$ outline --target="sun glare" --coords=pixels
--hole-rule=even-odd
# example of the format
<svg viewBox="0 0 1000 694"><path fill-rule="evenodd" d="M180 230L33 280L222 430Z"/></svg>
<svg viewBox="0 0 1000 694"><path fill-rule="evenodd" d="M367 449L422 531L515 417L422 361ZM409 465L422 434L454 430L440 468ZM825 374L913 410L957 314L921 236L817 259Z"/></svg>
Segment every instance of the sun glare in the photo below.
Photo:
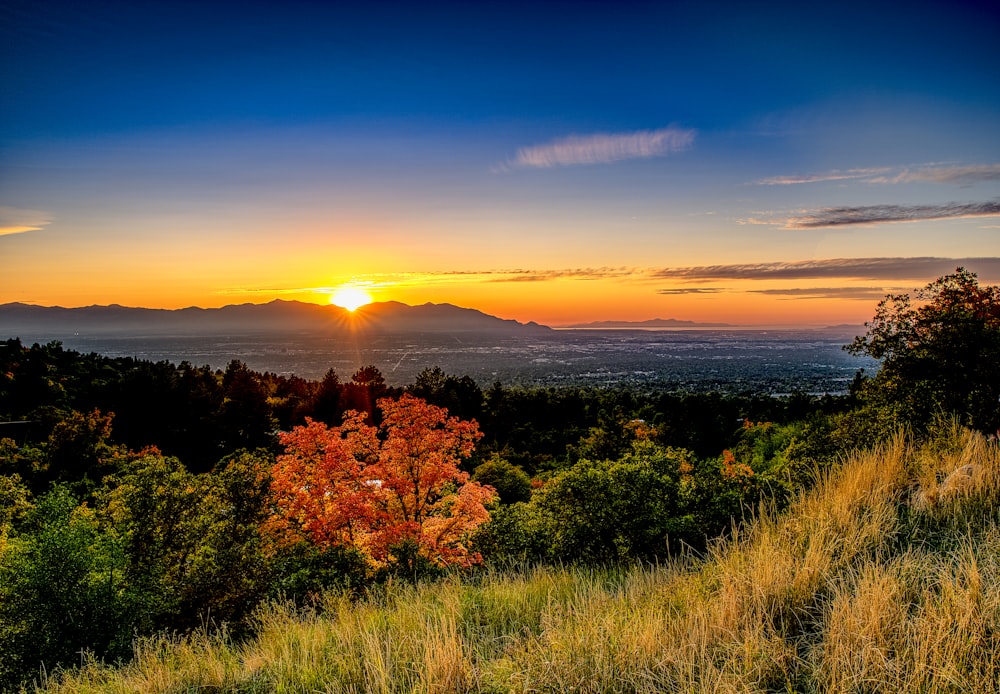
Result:
<svg viewBox="0 0 1000 694"><path fill-rule="evenodd" d="M372 302L372 297L368 292L355 286L347 286L336 289L330 296L330 303L346 309L352 312L362 306Z"/></svg>

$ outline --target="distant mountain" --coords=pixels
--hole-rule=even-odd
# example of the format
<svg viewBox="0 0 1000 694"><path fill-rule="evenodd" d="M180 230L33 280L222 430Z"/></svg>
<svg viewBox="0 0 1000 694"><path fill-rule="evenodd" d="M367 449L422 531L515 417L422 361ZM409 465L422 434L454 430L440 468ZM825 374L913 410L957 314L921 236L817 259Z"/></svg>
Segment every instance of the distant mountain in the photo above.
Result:
<svg viewBox="0 0 1000 694"><path fill-rule="evenodd" d="M124 307L116 304L75 308L48 307L17 303L0 304L0 338L36 339L69 335L206 335L290 332L330 333L347 332L408 333L413 332L459 332L497 334L520 334L552 331L547 327L533 322L525 323L503 319L475 310L447 304L427 304L412 306L397 302L371 303L352 312L336 306L277 300L265 304L244 304L205 309L196 307L172 310Z"/></svg>
<svg viewBox="0 0 1000 694"><path fill-rule="evenodd" d="M656 318L644 321L602 321L570 325L564 327L578 329L671 329L694 328L722 328L739 327L728 323L718 323L698 322L685 320Z"/></svg>

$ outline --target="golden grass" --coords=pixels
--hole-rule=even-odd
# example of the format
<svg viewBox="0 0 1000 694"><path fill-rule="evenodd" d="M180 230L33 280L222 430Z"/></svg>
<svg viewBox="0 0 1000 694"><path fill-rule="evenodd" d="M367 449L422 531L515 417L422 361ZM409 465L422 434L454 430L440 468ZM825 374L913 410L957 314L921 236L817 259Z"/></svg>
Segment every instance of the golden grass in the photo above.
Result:
<svg viewBox="0 0 1000 694"><path fill-rule="evenodd" d="M360 602L330 594L321 610L302 612L277 603L261 608L256 638L241 644L207 633L141 641L134 662L114 669L96 663L49 678L47 692L761 692L1000 692L1000 470L998 447L975 435L956 431L947 441L917 450L899 436L878 450L853 456L780 515L767 513L701 558L661 566L602 570L539 568L522 572L494 572L468 582L456 578L417 587L395 584ZM969 463L976 470L957 492L936 493L949 473Z"/></svg>

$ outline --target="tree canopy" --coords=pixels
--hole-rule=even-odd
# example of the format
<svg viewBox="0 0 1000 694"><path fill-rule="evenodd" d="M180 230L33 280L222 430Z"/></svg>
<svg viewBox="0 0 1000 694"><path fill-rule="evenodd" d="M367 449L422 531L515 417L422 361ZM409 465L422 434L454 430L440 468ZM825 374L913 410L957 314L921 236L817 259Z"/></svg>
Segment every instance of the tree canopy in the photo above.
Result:
<svg viewBox="0 0 1000 694"><path fill-rule="evenodd" d="M874 318L866 324L868 331L845 348L853 354L865 354L883 361L881 371L866 386L864 394L877 404L895 407L907 422L925 426L937 413L956 414L965 423L982 431L995 433L1000 424L1000 286L980 286L976 274L959 267L955 273L943 276L916 293L916 305L907 294L889 295L879 303Z"/></svg>
<svg viewBox="0 0 1000 694"><path fill-rule="evenodd" d="M393 561L410 561L419 556L435 565L467 565L479 560L464 544L469 533L489 518L485 506L497 496L493 490L469 479L469 474L459 469L459 463L471 455L475 443L481 436L477 423L448 416L447 411L408 394L397 400L383 399L377 403L383 418L379 428L366 424L364 413L348 412L342 425L333 428L312 420L279 436L285 452L279 455L272 472L275 513L270 527L292 539L301 534L319 546L348 546L364 554L377 565ZM417 555L403 558L411 550Z"/></svg>

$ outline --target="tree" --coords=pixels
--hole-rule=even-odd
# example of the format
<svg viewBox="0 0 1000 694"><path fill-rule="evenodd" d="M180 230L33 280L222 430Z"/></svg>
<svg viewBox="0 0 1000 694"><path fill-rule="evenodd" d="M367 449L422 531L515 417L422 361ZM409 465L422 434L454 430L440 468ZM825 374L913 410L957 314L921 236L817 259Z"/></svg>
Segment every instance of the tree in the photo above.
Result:
<svg viewBox="0 0 1000 694"><path fill-rule="evenodd" d="M503 458L498 454L494 453L488 460L475 468L472 479L496 490L501 504L508 504L528 501L531 496L532 487L530 478L522 469Z"/></svg>
<svg viewBox="0 0 1000 694"><path fill-rule="evenodd" d="M446 408L453 415L463 419L480 418L483 413L483 392L476 382L468 375L460 377L448 375L439 367L425 368L417 375L413 384L407 390L413 395L435 405Z"/></svg>
<svg viewBox="0 0 1000 694"><path fill-rule="evenodd" d="M21 530L0 551L0 666L0 690L17 691L43 667L49 670L78 661L82 652L88 651L101 658L118 659L129 655L133 635L127 617L127 596L120 573L114 569L114 538L100 531L92 511L78 502L64 485L56 485L28 511Z"/></svg>
<svg viewBox="0 0 1000 694"><path fill-rule="evenodd" d="M407 394L398 400L382 399L377 403L383 417L379 428L366 424L364 413L346 412L343 425L331 428L314 420L279 437L286 451L278 457L272 473L272 497L275 509L269 528L292 542L303 536L320 547L347 546L363 552L374 564L409 563L419 558L439 566L473 564L480 559L465 546L466 536L489 517L485 507L496 496L492 489L470 481L468 474L459 469L460 461L469 457L480 434L476 423L448 416L447 411Z"/></svg>
<svg viewBox="0 0 1000 694"><path fill-rule="evenodd" d="M334 369L330 368L319 383L317 384L312 404L313 418L331 425L339 422L343 411L342 402L343 385Z"/></svg>
<svg viewBox="0 0 1000 694"><path fill-rule="evenodd" d="M357 410L367 414L369 423L376 423L376 406L380 398L387 394L388 390L383 376L378 368L372 365L359 368L352 376L350 383L346 384L343 392L342 401L345 410Z"/></svg>
<svg viewBox="0 0 1000 694"><path fill-rule="evenodd" d="M684 545L703 546L705 536L717 533L731 521L729 515L718 519L711 515L703 490L709 485L717 486L718 470L709 464L700 464L689 451L664 447L648 440L635 442L630 451L618 460L581 460L556 475L535 492L527 503L517 503L497 509L494 519L477 533L476 545L498 559L539 559L564 562L610 562L654 559Z"/></svg>
<svg viewBox="0 0 1000 694"><path fill-rule="evenodd" d="M895 408L905 421L923 427L938 413L956 414L967 424L986 432L996 432L1000 424L1000 327L1000 286L979 286L976 274L959 267L955 273L941 277L916 293L921 305L914 307L908 294L889 295L879 303L873 320L865 324L869 331L844 348L853 354L864 354L883 361L876 378L862 385L862 395L871 405Z"/></svg>
<svg viewBox="0 0 1000 694"><path fill-rule="evenodd" d="M344 423L334 428L308 418L306 424L278 434L285 453L278 456L272 471L271 496L277 511L268 522L270 533L287 545L305 539L320 547L347 546L368 549L374 518L372 496L375 490L367 471L377 458L377 429L364 423L364 413L346 412Z"/></svg>
<svg viewBox="0 0 1000 694"><path fill-rule="evenodd" d="M122 547L122 575L136 597L132 619L140 634L163 628L192 628L208 613L220 620L240 624L268 589L269 577L260 526L269 513L269 473L273 460L262 452L241 451L221 461L217 472L196 474L186 470L179 460L150 453L131 460L124 471L107 481L96 497L96 511L105 529L120 539Z"/></svg>
<svg viewBox="0 0 1000 694"><path fill-rule="evenodd" d="M398 400L383 399L378 403L384 417L381 427L384 435L377 463L368 472L379 481L374 499L380 515L386 521L376 539L376 550L388 555L397 544L408 541L416 543L427 558L438 565L463 564L479 560L470 555L462 540L489 517L484 505L496 497L493 489L469 481L469 474L458 469L461 460L470 457L481 434L475 421L465 421L448 415L448 411L410 395L404 395Z"/></svg>
<svg viewBox="0 0 1000 694"><path fill-rule="evenodd" d="M227 452L232 452L241 448L253 449L260 447L266 447L272 443L272 432L276 426L267 401L267 394L261 382L258 374L252 371L243 363L234 359L228 366L223 376L223 387L225 396L220 413L220 423Z"/></svg>

